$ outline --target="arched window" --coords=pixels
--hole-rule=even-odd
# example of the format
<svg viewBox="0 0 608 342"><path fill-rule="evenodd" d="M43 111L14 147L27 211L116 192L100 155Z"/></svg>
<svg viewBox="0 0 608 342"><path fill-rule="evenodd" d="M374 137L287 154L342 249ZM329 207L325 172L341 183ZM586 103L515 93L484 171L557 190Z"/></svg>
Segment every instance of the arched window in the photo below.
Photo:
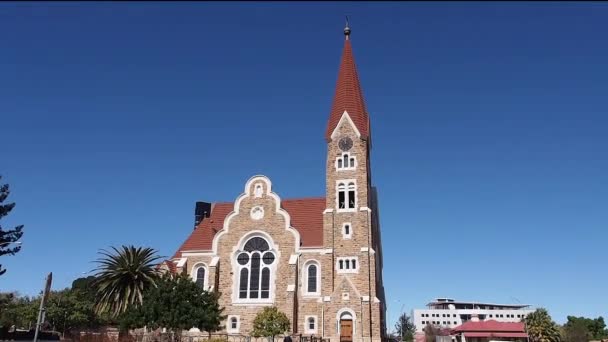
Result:
<svg viewBox="0 0 608 342"><path fill-rule="evenodd" d="M261 300L270 298L270 284L271 270L270 266L275 262L275 253L271 251L268 243L263 237L253 237L246 242L241 252L237 253L237 263L239 267L239 272L238 299L244 299Z"/></svg>
<svg viewBox="0 0 608 342"><path fill-rule="evenodd" d="M195 283L201 287L204 288L206 287L206 268L203 264L198 264L193 267L192 273L192 277Z"/></svg>
<svg viewBox="0 0 608 342"><path fill-rule="evenodd" d="M228 316L228 323L226 329L228 333L238 333L240 329L239 325L239 316Z"/></svg>
<svg viewBox="0 0 608 342"><path fill-rule="evenodd" d="M351 154L347 152L340 155L336 158L336 169L339 170L354 170L356 167L356 161L355 157L350 155Z"/></svg>
<svg viewBox="0 0 608 342"><path fill-rule="evenodd" d="M353 211L356 207L356 185L354 180L347 181L338 181L337 186L337 191L338 211Z"/></svg>
<svg viewBox="0 0 608 342"><path fill-rule="evenodd" d="M238 322L236 317L232 317L230 320L230 327L232 330L236 330L237 328L237 324Z"/></svg>
<svg viewBox="0 0 608 342"><path fill-rule="evenodd" d="M320 268L318 262L314 261L309 261L304 266L305 271L304 275L305 287L305 294L312 295L318 295L320 292Z"/></svg>
<svg viewBox="0 0 608 342"><path fill-rule="evenodd" d="M343 224L342 234L344 239L350 239L352 236L352 224L349 222Z"/></svg>
<svg viewBox="0 0 608 342"><path fill-rule="evenodd" d="M305 321L305 333L309 334L313 334L317 332L317 316L306 316Z"/></svg>

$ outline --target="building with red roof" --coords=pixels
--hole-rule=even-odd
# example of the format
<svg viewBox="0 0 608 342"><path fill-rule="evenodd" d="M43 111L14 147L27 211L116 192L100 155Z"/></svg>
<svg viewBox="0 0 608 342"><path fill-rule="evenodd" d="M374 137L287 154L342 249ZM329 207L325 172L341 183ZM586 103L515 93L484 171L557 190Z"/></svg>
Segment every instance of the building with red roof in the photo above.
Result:
<svg viewBox="0 0 608 342"><path fill-rule="evenodd" d="M526 341L528 337L524 322L501 322L494 320L488 320L484 321L468 321L454 328L450 332L452 336L455 336L458 342L478 342L501 341Z"/></svg>
<svg viewBox="0 0 608 342"><path fill-rule="evenodd" d="M158 266L168 272L185 272L204 289L221 292L220 302L228 319L224 323L226 334L250 335L254 317L265 307L273 305L286 314L291 322L290 333L320 336L338 342L379 342L384 337L386 304L382 279L382 252L376 188L372 185L370 160L371 146L370 120L365 104L351 45L350 29L347 25L334 97L324 134L327 143L326 194L320 197L287 199L281 198L268 177L259 174L250 178L234 202L197 203L195 215L195 228L176 251L171 259Z"/></svg>

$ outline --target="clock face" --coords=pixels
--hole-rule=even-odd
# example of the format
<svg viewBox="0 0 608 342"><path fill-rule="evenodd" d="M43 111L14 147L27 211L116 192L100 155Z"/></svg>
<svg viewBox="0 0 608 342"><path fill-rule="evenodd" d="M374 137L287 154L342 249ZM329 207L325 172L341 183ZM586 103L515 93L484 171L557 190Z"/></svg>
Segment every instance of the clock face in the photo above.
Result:
<svg viewBox="0 0 608 342"><path fill-rule="evenodd" d="M340 149L343 151L347 151L351 149L353 145L353 142L351 138L347 137L344 137L340 139L338 144Z"/></svg>

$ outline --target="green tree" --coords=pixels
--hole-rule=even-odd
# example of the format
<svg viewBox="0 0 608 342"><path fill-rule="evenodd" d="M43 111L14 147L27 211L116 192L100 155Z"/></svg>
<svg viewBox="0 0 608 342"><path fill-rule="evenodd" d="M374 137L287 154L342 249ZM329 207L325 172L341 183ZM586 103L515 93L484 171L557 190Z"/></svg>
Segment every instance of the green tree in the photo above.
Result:
<svg viewBox="0 0 608 342"><path fill-rule="evenodd" d="M539 308L526 316L523 320L525 322L526 330L529 336L529 340L532 342L561 342L561 335L557 325L552 319L547 310L543 308Z"/></svg>
<svg viewBox="0 0 608 342"><path fill-rule="evenodd" d="M602 316L594 319L583 317L568 316L566 324L564 326L564 331L565 335L569 338L578 338L578 337L583 329L583 326L587 334L587 339L595 339L600 340L608 337L608 332L606 329L606 325Z"/></svg>
<svg viewBox="0 0 608 342"><path fill-rule="evenodd" d="M0 224L0 256L5 255L13 255L19 252L21 248L20 244L13 247L13 243L17 242L23 235L23 225L19 225L12 229L4 230ZM0 219L9 214L16 204L12 203L2 204L7 198L10 192L8 183L3 185L0 185ZM0 275L5 273L7 269L2 269L2 265L0 263Z"/></svg>
<svg viewBox="0 0 608 342"><path fill-rule="evenodd" d="M38 298L21 297L16 293L2 293L0 296L0 303L0 327L9 328L13 325L17 328L28 329L35 324L37 317L39 302Z"/></svg>
<svg viewBox="0 0 608 342"><path fill-rule="evenodd" d="M221 329L221 323L226 317L222 315L224 309L219 306L219 294L202 290L187 274L173 275L166 273L156 282L156 286L149 288L146 292L143 304L135 310L130 310L119 317L122 329L147 326L153 329L160 328L166 328L173 332L176 339L180 338L182 330L187 330L195 327L203 331L210 333Z"/></svg>
<svg viewBox="0 0 608 342"><path fill-rule="evenodd" d="M405 313L402 313L399 317L395 325L395 329L401 341L412 341L414 334L415 330L415 326L412 320L412 318Z"/></svg>
<svg viewBox="0 0 608 342"><path fill-rule="evenodd" d="M274 337L288 331L290 324L288 317L276 307L265 307L261 312L257 314L253 322L253 330L252 335L255 337L271 337L274 341Z"/></svg>
<svg viewBox="0 0 608 342"><path fill-rule="evenodd" d="M588 342L591 336L591 335L584 321L580 320L576 320L572 321L569 319L567 323L562 327L562 337L565 342Z"/></svg>
<svg viewBox="0 0 608 342"><path fill-rule="evenodd" d="M46 319L56 331L60 331L64 333L73 329L83 329L96 327L103 323L99 316L95 313L94 306L95 304L93 298L81 289L77 288L72 288L59 291L52 291L49 296L46 306Z"/></svg>
<svg viewBox="0 0 608 342"><path fill-rule="evenodd" d="M143 302L143 295L146 290L154 286L159 274L156 268L156 261L160 259L155 250L150 248L137 247L132 246L123 246L119 249L112 247L113 253L103 250L98 253L103 256L97 260L98 266L96 270L94 285L97 291L96 310L99 313L107 312L114 318L128 309L140 306Z"/></svg>

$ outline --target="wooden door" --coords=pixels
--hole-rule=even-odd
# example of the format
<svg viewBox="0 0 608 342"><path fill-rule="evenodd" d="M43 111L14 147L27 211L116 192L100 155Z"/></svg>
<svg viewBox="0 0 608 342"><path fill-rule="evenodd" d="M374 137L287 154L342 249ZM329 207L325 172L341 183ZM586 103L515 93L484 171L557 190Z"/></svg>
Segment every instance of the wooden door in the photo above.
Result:
<svg viewBox="0 0 608 342"><path fill-rule="evenodd" d="M352 334L353 332L353 321L351 320L341 320L340 323L340 342L352 342L353 338Z"/></svg>

